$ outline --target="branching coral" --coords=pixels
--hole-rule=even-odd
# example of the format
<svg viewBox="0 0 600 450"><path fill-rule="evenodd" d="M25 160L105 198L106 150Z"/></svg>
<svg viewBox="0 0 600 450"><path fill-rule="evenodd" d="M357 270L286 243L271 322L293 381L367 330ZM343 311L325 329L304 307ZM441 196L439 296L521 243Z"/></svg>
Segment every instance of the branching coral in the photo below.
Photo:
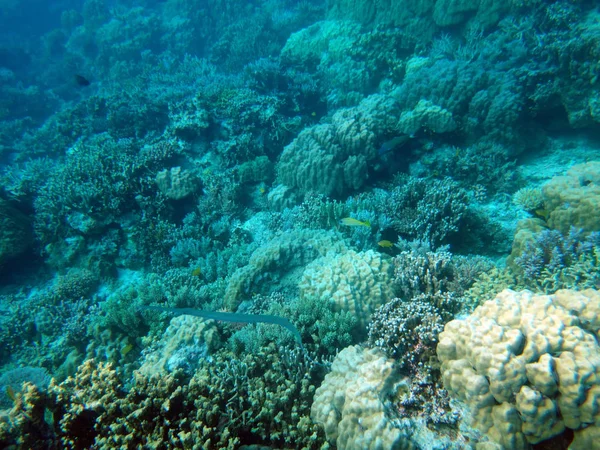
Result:
<svg viewBox="0 0 600 450"><path fill-rule="evenodd" d="M381 206L391 218L394 229L405 239L421 239L427 241L434 247L446 242L454 234L458 233L468 211L468 198L466 192L449 178L442 180L421 179L413 177L399 177L397 184L392 190Z"/></svg>
<svg viewBox="0 0 600 450"><path fill-rule="evenodd" d="M315 390L308 367L294 354L278 357L274 348L270 348L267 353L248 356L241 361L225 354L217 355L212 362L204 360L190 382L185 382L176 374L147 376L136 374L130 386L125 388L117 373L110 365L88 361L81 366L76 376L60 384L52 384L46 393L31 386L26 389L11 412L12 422L0 425L0 442L18 442L25 448L35 448L39 445L60 448L87 448L110 449L121 446L160 446L167 442L173 445L196 449L233 449L248 443L259 443L278 446L292 445L306 450L319 448L324 442L321 430L309 420L310 402ZM54 414L54 422L49 425L43 420L46 410Z"/></svg>
<svg viewBox="0 0 600 450"><path fill-rule="evenodd" d="M383 349L390 356L399 360L400 366L408 373L415 373L425 364L429 364L429 360L434 358L439 333L443 330L444 320L436 307L426 298L419 298L407 301L397 298L385 304L375 313L369 326L369 345Z"/></svg>

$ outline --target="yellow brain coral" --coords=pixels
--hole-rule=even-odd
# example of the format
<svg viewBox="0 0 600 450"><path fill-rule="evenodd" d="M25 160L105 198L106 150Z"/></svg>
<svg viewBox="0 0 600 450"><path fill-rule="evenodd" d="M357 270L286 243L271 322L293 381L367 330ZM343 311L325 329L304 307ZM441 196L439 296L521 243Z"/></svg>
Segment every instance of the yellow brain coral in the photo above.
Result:
<svg viewBox="0 0 600 450"><path fill-rule="evenodd" d="M600 295L597 291L589 289L584 291L559 290L553 295L537 295L528 291L516 292L506 289L494 299L481 305L468 318L449 322L441 334L437 352L441 363L442 379L449 392L469 405L474 425L504 449L524 449L562 433L566 427L574 431L574 440L569 449L600 448L596 438L600 438L600 348L598 344L598 335L600 328Z"/></svg>

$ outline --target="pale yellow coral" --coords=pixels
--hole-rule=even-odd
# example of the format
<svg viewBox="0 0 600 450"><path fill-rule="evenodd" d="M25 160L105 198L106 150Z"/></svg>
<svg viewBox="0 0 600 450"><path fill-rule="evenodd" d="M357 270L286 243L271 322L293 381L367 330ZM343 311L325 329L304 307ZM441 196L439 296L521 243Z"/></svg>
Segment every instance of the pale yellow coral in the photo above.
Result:
<svg viewBox="0 0 600 450"><path fill-rule="evenodd" d="M600 295L596 290L578 291L560 290L554 295L537 295L527 291L518 292L503 290L496 298L481 305L468 318L449 322L441 334L437 352L441 362L442 378L447 389L470 407L474 425L505 449L523 449L562 433L565 428L573 429L575 437L571 448L580 448L580 442L587 442L600 430L600 348L598 344L598 331L600 327Z"/></svg>
<svg viewBox="0 0 600 450"><path fill-rule="evenodd" d="M268 276L273 279L283 278L283 275L295 268L307 264L317 258L326 255L330 252L337 253L345 251L346 246L340 236L333 232L318 230L296 230L278 236L255 250L249 258L248 264L238 269L228 278L224 301L229 310L235 310L244 297L248 300L261 279Z"/></svg>
<svg viewBox="0 0 600 450"><path fill-rule="evenodd" d="M550 227L566 233L574 226L588 232L593 231L600 231L600 161L595 161L573 166L564 176L557 176L551 179L543 188L545 207L549 214L548 223Z"/></svg>
<svg viewBox="0 0 600 450"><path fill-rule="evenodd" d="M172 318L169 326L160 340L151 350L145 353L142 363L139 369L139 373L149 377L156 374L165 374L178 367L170 367L170 359L173 358L177 351L184 347L197 348L205 347L207 354L213 353L221 346L222 342L219 331L214 321L188 315L181 315Z"/></svg>
<svg viewBox="0 0 600 450"><path fill-rule="evenodd" d="M351 346L341 351L335 358L330 372L315 393L315 399L311 408L311 418L323 427L328 440L335 441L339 450L410 449L411 445L402 435L399 429L393 426L391 420L386 414L384 399L393 393L398 378L394 370L394 361L385 357L382 351L374 349L364 349L358 346Z"/></svg>

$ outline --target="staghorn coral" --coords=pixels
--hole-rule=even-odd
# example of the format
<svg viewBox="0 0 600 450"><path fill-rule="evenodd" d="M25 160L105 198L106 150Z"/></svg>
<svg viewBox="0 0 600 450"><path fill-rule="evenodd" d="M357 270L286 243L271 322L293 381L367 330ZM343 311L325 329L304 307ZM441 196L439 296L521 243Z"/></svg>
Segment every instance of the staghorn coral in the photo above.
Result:
<svg viewBox="0 0 600 450"><path fill-rule="evenodd" d="M450 237L460 231L468 211L468 198L466 192L450 179L436 180L400 176L397 182L397 186L393 188L385 202L385 208L392 221L392 226L403 239L419 239L427 241L431 246L435 247L448 241Z"/></svg>
<svg viewBox="0 0 600 450"><path fill-rule="evenodd" d="M60 267L65 267L77 260L92 271L107 271L112 268L124 236L115 229L124 216L145 208L152 211L154 217L161 209L161 201L146 206L140 201L145 195L155 197L156 189L150 181L163 161L183 150L178 143L168 141L150 142L144 146L130 139L116 139L106 134L99 134L90 139L78 142L68 153L63 164L57 165L34 201L35 214L34 227L36 234L49 258L51 264Z"/></svg>
<svg viewBox="0 0 600 450"><path fill-rule="evenodd" d="M492 267L491 262L482 257L474 257L456 256L443 247L433 252L427 245L421 248L416 247L413 242L411 250L405 250L393 258L394 266L394 284L399 296L407 301L425 295L435 302L441 313L445 318L451 318L462 306L460 297L475 281L479 275Z"/></svg>
<svg viewBox="0 0 600 450"><path fill-rule="evenodd" d="M437 344L439 333L443 331L444 321L439 311L425 295L408 301L397 298L393 299L381 307L374 313L368 328L369 334L369 345L384 350L388 356L399 360L399 367L412 374L416 373L424 365L429 365L431 359L435 358L435 348Z"/></svg>
<svg viewBox="0 0 600 450"><path fill-rule="evenodd" d="M513 249L508 261L508 267L514 274L516 281L523 286L540 291L551 293L559 289L570 289L597 288L600 284L600 278L598 274L600 247L600 233L596 232L586 233L582 230L571 227L569 233L565 235L559 231L545 228L543 222L538 219L527 219L519 222L513 245Z"/></svg>
<svg viewBox="0 0 600 450"><path fill-rule="evenodd" d="M559 435L568 428L575 434L570 449L588 448L594 437L599 435L600 417L596 407L600 393L600 349L598 345L600 294L594 290L589 289L582 291L559 290L553 295L539 295L526 291L516 292L507 289L480 306L466 319L450 321L441 335L437 349L444 385L450 393L465 402L471 409L473 425L485 433L502 448L525 449Z"/></svg>
<svg viewBox="0 0 600 450"><path fill-rule="evenodd" d="M468 190L474 189L478 185L482 186L489 193L510 191L517 176L515 169L516 163L512 157L510 149L494 142L486 141L480 141L472 145L465 147L459 147L449 146L427 155L422 159L424 174L438 173L442 176L448 176Z"/></svg>
<svg viewBox="0 0 600 450"><path fill-rule="evenodd" d="M514 259L514 263L523 273L526 279L532 279L539 278L543 271L558 272L574 264L586 254L592 256L599 250L600 238L600 233L594 232L585 237L582 230L572 227L566 237L559 230L543 230L533 236L532 240L528 240L522 253ZM590 272L590 278L594 278L594 274Z"/></svg>

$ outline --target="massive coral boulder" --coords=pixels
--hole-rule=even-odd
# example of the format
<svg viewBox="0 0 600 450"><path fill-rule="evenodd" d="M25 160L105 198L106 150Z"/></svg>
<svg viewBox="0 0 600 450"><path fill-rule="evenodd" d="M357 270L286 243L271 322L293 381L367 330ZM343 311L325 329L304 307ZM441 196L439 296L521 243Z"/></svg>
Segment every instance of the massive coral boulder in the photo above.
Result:
<svg viewBox="0 0 600 450"><path fill-rule="evenodd" d="M600 160L572 166L565 175L552 178L543 188L545 207L548 213L548 223L551 228L559 230L563 233L567 233L573 225L587 232L600 231Z"/></svg>
<svg viewBox="0 0 600 450"><path fill-rule="evenodd" d="M456 396L470 407L474 426L487 434L502 449L525 449L559 435L569 428L575 435L570 449L597 448L600 441L600 348L598 344L600 325L600 292L589 289L584 291L559 290L553 295L539 295L526 291L519 292L505 290L480 306L468 318L449 322L441 334L437 351L441 364L443 383L452 396Z"/></svg>
<svg viewBox="0 0 600 450"><path fill-rule="evenodd" d="M392 394L397 380L397 374L394 370L394 360L386 358L380 350L362 348L358 346L351 346L341 351L333 362L331 372L326 376L322 385L316 390L314 402L311 409L311 418L323 427L328 440L335 442L339 450L411 449L411 444L403 438L402 432L392 424L392 420L386 413L384 402L386 396Z"/></svg>
<svg viewBox="0 0 600 450"><path fill-rule="evenodd" d="M284 150L276 169L278 181L283 184L294 188L303 194L313 191L327 195L339 196L358 189L364 184L368 177L368 164L378 156L377 137L397 132L398 106L392 97L376 94L364 99L357 107L341 109L332 116L331 123L315 125L302 131Z"/></svg>
<svg viewBox="0 0 600 450"><path fill-rule="evenodd" d="M364 328L372 315L380 306L394 297L392 285L393 267L390 259L381 254L371 250L359 253L350 250L337 255L331 254L317 259L307 266L303 274L299 287L302 297L315 297L328 304L336 311L348 311L355 315L360 325Z"/></svg>

